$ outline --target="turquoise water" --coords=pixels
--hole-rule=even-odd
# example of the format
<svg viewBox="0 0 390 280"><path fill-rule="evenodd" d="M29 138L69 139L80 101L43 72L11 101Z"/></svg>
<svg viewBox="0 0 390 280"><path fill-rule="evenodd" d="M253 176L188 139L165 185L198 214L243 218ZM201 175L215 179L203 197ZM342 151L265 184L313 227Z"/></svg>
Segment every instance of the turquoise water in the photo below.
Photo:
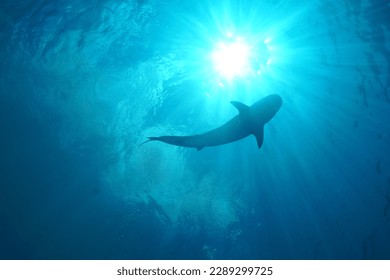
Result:
<svg viewBox="0 0 390 280"><path fill-rule="evenodd" d="M377 0L353 1L189 1L1 1L0 9L0 259L390 259L390 22L390 2ZM283 98L282 108L265 127L264 143L260 151L253 136L227 145L205 148L200 151L173 146L158 142L143 143L149 136L198 134L222 125L238 113L229 101L238 101L249 105L274 92ZM232 53L222 59L223 66L216 66L214 52L233 42L240 42L240 64L244 48L249 50L242 71L233 61Z"/></svg>

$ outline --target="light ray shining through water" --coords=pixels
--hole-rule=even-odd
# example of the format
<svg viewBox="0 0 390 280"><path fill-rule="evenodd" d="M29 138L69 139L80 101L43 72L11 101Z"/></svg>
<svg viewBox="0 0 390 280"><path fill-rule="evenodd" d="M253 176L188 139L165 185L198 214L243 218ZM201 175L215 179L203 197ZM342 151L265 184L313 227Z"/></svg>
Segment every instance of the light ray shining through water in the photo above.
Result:
<svg viewBox="0 0 390 280"><path fill-rule="evenodd" d="M269 88L284 75L279 70L281 66L292 59L288 56L294 52L288 48L288 44L284 45L285 36L283 26L291 21L291 16L287 17L280 13L273 15L266 12L266 4L263 9L260 5L254 3L237 7L230 2L219 4L210 4L203 6L194 5L192 13L199 16L179 19L179 26L183 26L184 34L180 29L170 38L176 48L182 51L181 56L184 60L186 65L184 69L186 77L202 85L202 90L199 94L206 95L213 106L220 107L232 100L239 100L243 102L252 103L265 96Z"/></svg>

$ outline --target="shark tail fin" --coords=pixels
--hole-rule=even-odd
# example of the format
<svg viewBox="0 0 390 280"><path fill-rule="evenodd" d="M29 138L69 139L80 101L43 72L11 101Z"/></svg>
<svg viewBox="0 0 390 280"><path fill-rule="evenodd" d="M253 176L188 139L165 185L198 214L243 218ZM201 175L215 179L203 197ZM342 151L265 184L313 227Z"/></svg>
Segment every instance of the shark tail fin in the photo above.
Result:
<svg viewBox="0 0 390 280"><path fill-rule="evenodd" d="M148 137L148 140L145 141L140 144L140 146L145 144L146 143L153 141L158 141L160 137Z"/></svg>

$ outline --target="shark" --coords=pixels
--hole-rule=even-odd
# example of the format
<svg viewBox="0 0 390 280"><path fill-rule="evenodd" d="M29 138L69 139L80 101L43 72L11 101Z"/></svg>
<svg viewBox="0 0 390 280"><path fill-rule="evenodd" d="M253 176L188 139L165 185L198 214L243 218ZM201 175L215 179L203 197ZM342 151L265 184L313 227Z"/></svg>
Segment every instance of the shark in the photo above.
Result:
<svg viewBox="0 0 390 280"><path fill-rule="evenodd" d="M149 137L144 143L152 141L160 141L172 145L191 148L195 148L199 151L206 147L217 146L226 144L237 141L252 135L256 138L258 148L260 149L263 143L264 135L264 125L270 121L276 114L282 106L282 98L277 94L271 94L254 103L251 107L237 101L231 101L231 104L238 110L238 114L224 124L214 129L204 133L186 136L169 136Z"/></svg>

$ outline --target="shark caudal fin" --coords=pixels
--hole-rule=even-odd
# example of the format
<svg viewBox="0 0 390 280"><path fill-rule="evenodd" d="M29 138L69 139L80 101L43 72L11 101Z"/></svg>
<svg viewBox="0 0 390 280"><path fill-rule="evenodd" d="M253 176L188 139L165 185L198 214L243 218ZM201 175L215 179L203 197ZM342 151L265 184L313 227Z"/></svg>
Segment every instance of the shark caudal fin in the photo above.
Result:
<svg viewBox="0 0 390 280"><path fill-rule="evenodd" d="M159 138L161 137L148 137L148 140L145 141L140 144L141 145L142 145L149 142L154 141L159 141Z"/></svg>

